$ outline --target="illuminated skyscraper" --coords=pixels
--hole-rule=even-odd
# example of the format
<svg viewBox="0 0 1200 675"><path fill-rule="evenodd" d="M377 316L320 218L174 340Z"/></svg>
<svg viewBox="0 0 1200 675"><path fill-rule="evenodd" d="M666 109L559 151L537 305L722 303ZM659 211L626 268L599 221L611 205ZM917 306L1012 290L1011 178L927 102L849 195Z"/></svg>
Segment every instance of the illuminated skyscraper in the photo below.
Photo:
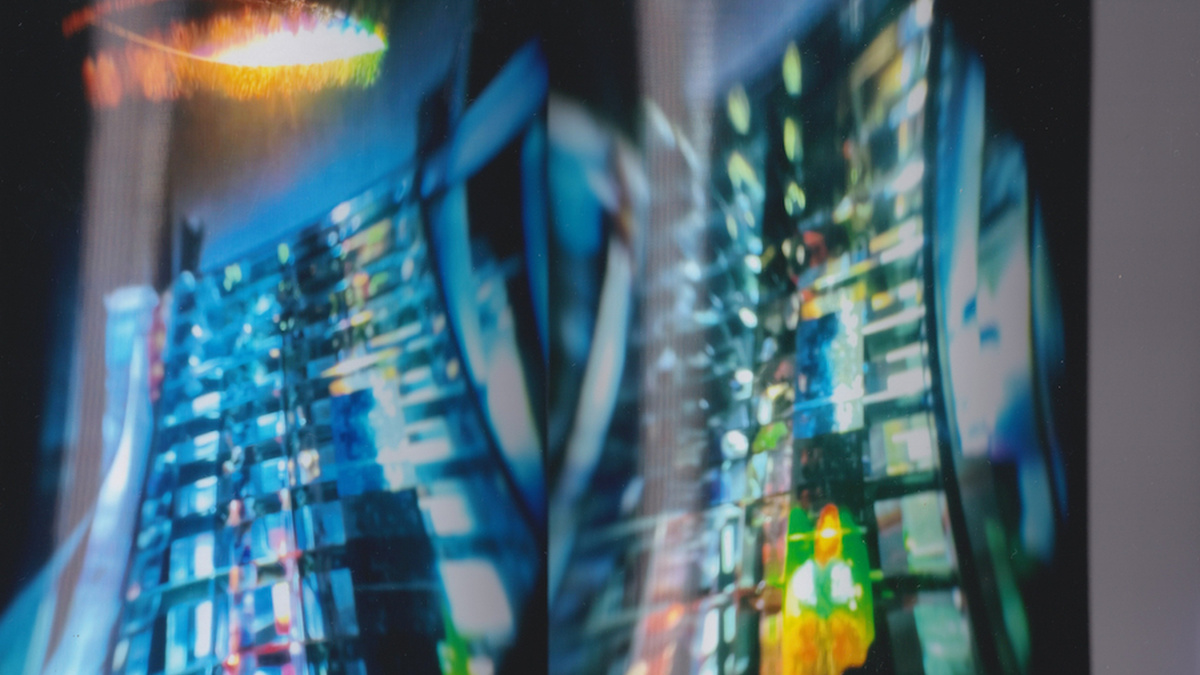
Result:
<svg viewBox="0 0 1200 675"><path fill-rule="evenodd" d="M198 274L182 273L167 303L164 373L156 409L156 432L122 611L109 659L113 673L488 673L515 638L517 617L535 582L537 551L531 524L521 517L520 498L462 364L424 232L421 207L408 190L412 175L403 175L340 205L316 225L255 253Z"/></svg>

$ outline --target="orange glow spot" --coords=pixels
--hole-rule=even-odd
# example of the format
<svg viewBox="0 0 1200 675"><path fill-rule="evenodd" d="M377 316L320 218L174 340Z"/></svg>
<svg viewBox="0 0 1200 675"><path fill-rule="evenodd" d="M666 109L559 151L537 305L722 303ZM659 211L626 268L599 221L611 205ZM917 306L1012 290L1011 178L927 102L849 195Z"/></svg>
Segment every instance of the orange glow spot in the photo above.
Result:
<svg viewBox="0 0 1200 675"><path fill-rule="evenodd" d="M84 80L89 98L96 107L114 107L127 95L138 94L151 101L173 100L206 91L241 100L354 86L366 88L376 81L388 43L383 25L318 6L295 4L283 9L248 8L243 12L227 12L204 21L174 22L160 32L138 34L109 21L105 16L139 4L153 4L156 0L118 0L76 12L64 22L64 32L70 35L91 24L126 40L125 48L100 53L84 62Z"/></svg>
<svg viewBox="0 0 1200 675"><path fill-rule="evenodd" d="M120 101L123 95L120 74L117 68L116 62L110 54L100 54L99 56L85 60L83 68L83 78L88 97L98 107L115 107Z"/></svg>
<svg viewBox="0 0 1200 675"><path fill-rule="evenodd" d="M823 507L818 517L816 543L814 557L818 563L825 564L830 560L841 555L842 549L842 532L840 515L838 509L835 505L830 504Z"/></svg>
<svg viewBox="0 0 1200 675"><path fill-rule="evenodd" d="M677 625L682 618L684 613L683 607L677 604L668 609L667 624L667 628L672 628Z"/></svg>

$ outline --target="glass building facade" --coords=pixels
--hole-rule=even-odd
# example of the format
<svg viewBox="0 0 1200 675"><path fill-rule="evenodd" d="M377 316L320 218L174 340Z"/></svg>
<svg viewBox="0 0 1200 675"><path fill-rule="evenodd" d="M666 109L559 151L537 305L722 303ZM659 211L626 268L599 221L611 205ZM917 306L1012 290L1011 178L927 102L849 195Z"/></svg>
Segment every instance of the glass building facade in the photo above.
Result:
<svg viewBox="0 0 1200 675"><path fill-rule="evenodd" d="M536 545L530 523L521 519L504 462L469 383L445 311L420 207L403 175L340 205L317 225L245 257L197 274L185 272L172 286L163 319L163 371L156 407L156 430L121 617L110 657L113 673L469 673L489 672L515 638L517 620L536 578Z"/></svg>
<svg viewBox="0 0 1200 675"><path fill-rule="evenodd" d="M331 675L567 673L585 675L1031 675L1086 670L1087 614L1086 264L1071 257L1086 240L1086 105L1061 110L1071 93L1052 95L1086 59L1034 68L1021 42L1031 30L1040 45L1087 45L1086 31L1050 10L938 0L651 0L605 5L418 0L401 3L149 0L87 4L58 19L65 40L100 37L72 62L95 120L80 259L79 324L46 437L62 463L47 468L38 503L55 502L53 554L0 622L1 670L28 675Z"/></svg>
<svg viewBox="0 0 1200 675"><path fill-rule="evenodd" d="M551 613L562 637L551 645L551 670L629 675L1043 672L1057 660L1055 642L1075 629L1039 622L1046 578L1069 579L1082 520L1066 517L1068 500L1078 504L1079 474L1066 478L1061 420L1079 418L1044 407L1061 375L1063 328L1052 308L1061 293L1050 267L1039 198L1060 188L1030 177L1027 153L977 51L961 37L957 9L922 1L779 4L793 27L789 34L718 3L671 13L669 3L639 12L646 39L642 139L646 170L646 226L637 257L636 311L625 344L637 367L625 374L601 458L587 477L591 484ZM630 429L632 401L641 416Z"/></svg>

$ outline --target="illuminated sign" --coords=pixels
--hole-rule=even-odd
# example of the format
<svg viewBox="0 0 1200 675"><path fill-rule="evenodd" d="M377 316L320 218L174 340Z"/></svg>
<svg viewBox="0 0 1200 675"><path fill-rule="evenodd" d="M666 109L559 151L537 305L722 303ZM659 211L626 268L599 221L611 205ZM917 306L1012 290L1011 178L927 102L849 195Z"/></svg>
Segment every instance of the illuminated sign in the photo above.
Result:
<svg viewBox="0 0 1200 675"><path fill-rule="evenodd" d="M114 107L127 97L138 96L154 101L174 100L209 91L234 99L245 100L338 87L368 87L376 81L384 54L389 46L383 24L314 4L292 3L278 7L249 7L239 12L226 12L201 20L173 22L162 31L138 33L116 23L110 15L142 3L101 3L72 14L64 23L64 33L69 36L90 25L122 38L126 42L121 49L105 50L84 60L83 77L89 100L98 107Z"/></svg>
<svg viewBox="0 0 1200 675"><path fill-rule="evenodd" d="M793 507L789 521L786 583L784 595L782 642L784 673L839 675L849 668L861 666L865 661L868 648L874 639L874 619L870 579L870 567L862 531L855 526L850 515L831 504L821 509L815 525L804 508Z"/></svg>

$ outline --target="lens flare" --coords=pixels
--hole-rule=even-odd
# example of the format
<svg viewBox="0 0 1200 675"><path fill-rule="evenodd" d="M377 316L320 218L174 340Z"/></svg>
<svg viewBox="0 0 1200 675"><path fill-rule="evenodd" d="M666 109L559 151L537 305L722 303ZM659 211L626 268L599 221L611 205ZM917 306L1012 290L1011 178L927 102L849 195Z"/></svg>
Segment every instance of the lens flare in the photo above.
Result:
<svg viewBox="0 0 1200 675"><path fill-rule="evenodd" d="M383 24L316 5L296 3L249 7L243 11L221 13L204 20L173 22L161 32L135 33L110 19L111 12L151 3L155 0L127 0L98 5L73 15L64 22L64 33L70 35L81 30L82 25L92 25L126 40L123 48L106 50L88 58L84 64L84 81L90 101L97 107L114 107L127 97L139 95L150 101L176 100L207 92L242 101L333 88L368 87L377 80L383 57L389 47Z"/></svg>
<svg viewBox="0 0 1200 675"><path fill-rule="evenodd" d="M331 61L351 59L386 50L386 44L381 34L369 30L361 24L345 22L340 25L324 23L293 32L280 31L264 34L246 43L228 47L214 54L211 58L215 62L244 67L275 67L315 65Z"/></svg>

